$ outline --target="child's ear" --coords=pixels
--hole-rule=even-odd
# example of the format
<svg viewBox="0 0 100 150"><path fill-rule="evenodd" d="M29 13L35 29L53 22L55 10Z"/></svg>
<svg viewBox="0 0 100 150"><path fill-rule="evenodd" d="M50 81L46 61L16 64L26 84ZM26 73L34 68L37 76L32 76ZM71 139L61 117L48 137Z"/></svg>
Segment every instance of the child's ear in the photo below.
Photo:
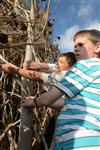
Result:
<svg viewBox="0 0 100 150"><path fill-rule="evenodd" d="M99 41L96 45L96 47L95 52L98 53L100 52L100 43Z"/></svg>

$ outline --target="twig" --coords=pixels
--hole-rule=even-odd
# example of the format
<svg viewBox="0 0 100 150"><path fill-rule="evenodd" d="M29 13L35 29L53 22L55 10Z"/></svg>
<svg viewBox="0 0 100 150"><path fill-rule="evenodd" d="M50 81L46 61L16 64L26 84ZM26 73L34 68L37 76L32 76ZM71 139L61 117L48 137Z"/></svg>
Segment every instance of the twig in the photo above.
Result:
<svg viewBox="0 0 100 150"><path fill-rule="evenodd" d="M38 37L35 39L37 40L42 36L46 28L48 21L49 12L50 8L50 0L48 0L48 4L47 13L46 19L44 27L42 31Z"/></svg>
<svg viewBox="0 0 100 150"><path fill-rule="evenodd" d="M8 104L10 100L6 100L8 101L4 101L6 102L0 105L0 109L1 109L6 105Z"/></svg>
<svg viewBox="0 0 100 150"><path fill-rule="evenodd" d="M10 96L14 95L20 98L21 98L21 96L17 94L12 92L7 92L10 94L12 95Z"/></svg>
<svg viewBox="0 0 100 150"><path fill-rule="evenodd" d="M45 135L40 135L43 143L44 145L45 150L49 150L48 147L47 142L46 144L46 140L44 136Z"/></svg>
<svg viewBox="0 0 100 150"><path fill-rule="evenodd" d="M6 135L10 129L20 122L20 118L19 120L13 123L10 123L6 128L4 131L0 136L0 141L4 140L3 139Z"/></svg>

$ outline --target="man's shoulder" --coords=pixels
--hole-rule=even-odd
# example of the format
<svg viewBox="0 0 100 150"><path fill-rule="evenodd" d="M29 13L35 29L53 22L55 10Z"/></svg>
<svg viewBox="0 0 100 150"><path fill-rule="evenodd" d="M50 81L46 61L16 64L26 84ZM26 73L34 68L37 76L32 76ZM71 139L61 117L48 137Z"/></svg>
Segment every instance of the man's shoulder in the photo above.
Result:
<svg viewBox="0 0 100 150"><path fill-rule="evenodd" d="M86 59L82 60L78 60L77 63L74 64L73 67L78 68L83 67L87 67L88 69L89 65L88 60L84 60Z"/></svg>
<svg viewBox="0 0 100 150"><path fill-rule="evenodd" d="M91 67L92 64L92 66L95 65L100 65L100 59L96 58L92 58L90 59L86 59L77 61L77 64L81 64L87 67Z"/></svg>

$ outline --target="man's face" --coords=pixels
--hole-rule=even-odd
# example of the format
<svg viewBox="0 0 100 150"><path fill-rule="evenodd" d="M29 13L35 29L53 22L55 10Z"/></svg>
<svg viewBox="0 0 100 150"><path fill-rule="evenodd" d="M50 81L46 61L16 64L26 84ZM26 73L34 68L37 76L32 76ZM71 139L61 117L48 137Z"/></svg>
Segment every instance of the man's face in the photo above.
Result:
<svg viewBox="0 0 100 150"><path fill-rule="evenodd" d="M69 63L67 57L63 56L61 56L60 58L59 56L56 67L56 71L59 71L68 70L70 66L69 67Z"/></svg>
<svg viewBox="0 0 100 150"><path fill-rule="evenodd" d="M76 59L78 60L91 58L95 57L95 53L96 45L93 44L88 38L89 37L84 36L80 36L76 38L74 42L75 42L74 51L75 51Z"/></svg>

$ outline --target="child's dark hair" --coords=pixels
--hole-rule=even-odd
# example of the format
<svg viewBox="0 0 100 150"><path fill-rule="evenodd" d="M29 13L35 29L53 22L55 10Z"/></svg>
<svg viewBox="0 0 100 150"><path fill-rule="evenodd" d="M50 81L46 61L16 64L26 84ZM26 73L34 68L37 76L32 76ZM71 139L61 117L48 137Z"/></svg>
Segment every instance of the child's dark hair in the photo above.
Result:
<svg viewBox="0 0 100 150"><path fill-rule="evenodd" d="M72 66L75 62L76 64L76 60L77 61L74 53L72 52L66 52L68 53L63 53L58 56L60 57L64 57L62 56L66 57L66 58L68 61L70 66Z"/></svg>

